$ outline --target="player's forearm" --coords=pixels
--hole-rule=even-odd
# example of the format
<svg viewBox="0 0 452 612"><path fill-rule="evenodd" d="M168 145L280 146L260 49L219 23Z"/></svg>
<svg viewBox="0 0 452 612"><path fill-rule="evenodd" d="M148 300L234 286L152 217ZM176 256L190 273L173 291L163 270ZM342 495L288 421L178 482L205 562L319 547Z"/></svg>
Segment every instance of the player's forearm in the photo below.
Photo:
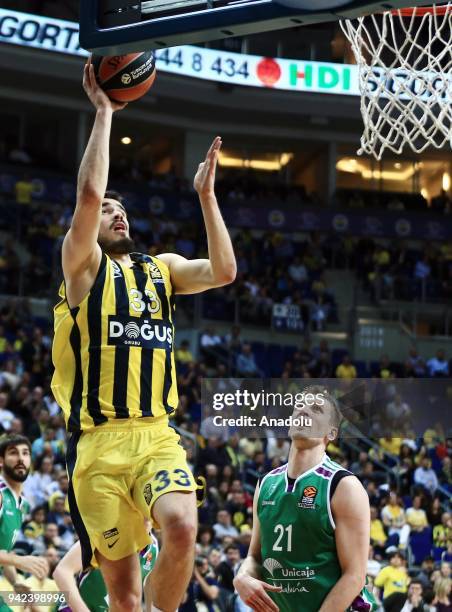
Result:
<svg viewBox="0 0 452 612"><path fill-rule="evenodd" d="M74 576L68 572L62 571L57 567L53 575L53 577L60 591L66 593L68 596L68 602L67 604L73 612L89 612L88 608L82 599L77 586L76 581Z"/></svg>
<svg viewBox="0 0 452 612"><path fill-rule="evenodd" d="M340 579L329 593L322 605L319 612L336 612L339 610L346 610L358 595L365 585L366 579L365 574L363 575L353 572L352 574L344 573Z"/></svg>
<svg viewBox="0 0 452 612"><path fill-rule="evenodd" d="M14 587L17 581L17 572L15 567L11 565L12 566L5 565L3 568L3 574L4 576L10 584Z"/></svg>
<svg viewBox="0 0 452 612"><path fill-rule="evenodd" d="M87 203L100 204L107 187L109 167L109 146L112 116L112 109L102 107L97 110L94 124L79 170L77 188L77 201L81 203Z"/></svg>
<svg viewBox="0 0 452 612"><path fill-rule="evenodd" d="M261 567L257 560L252 555L248 555L240 566L239 570L235 579L239 579L241 575L246 575L250 576L259 580L261 579Z"/></svg>
<svg viewBox="0 0 452 612"><path fill-rule="evenodd" d="M229 234L223 219L214 193L204 195L200 194L200 201L206 229L208 245L209 260L211 266L213 279L215 283L226 284L233 282L236 275L236 262L232 244Z"/></svg>
<svg viewBox="0 0 452 612"><path fill-rule="evenodd" d="M0 551L0 566L16 568L20 560L19 556L14 553L4 551Z"/></svg>

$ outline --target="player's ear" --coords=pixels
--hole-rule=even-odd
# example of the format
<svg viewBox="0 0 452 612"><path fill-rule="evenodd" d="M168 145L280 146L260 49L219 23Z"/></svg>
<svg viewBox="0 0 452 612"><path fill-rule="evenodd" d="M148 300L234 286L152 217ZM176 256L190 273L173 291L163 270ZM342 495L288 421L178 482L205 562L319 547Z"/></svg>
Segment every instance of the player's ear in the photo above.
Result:
<svg viewBox="0 0 452 612"><path fill-rule="evenodd" d="M332 428L328 434L328 440L333 441L335 440L338 434L338 429L336 428Z"/></svg>

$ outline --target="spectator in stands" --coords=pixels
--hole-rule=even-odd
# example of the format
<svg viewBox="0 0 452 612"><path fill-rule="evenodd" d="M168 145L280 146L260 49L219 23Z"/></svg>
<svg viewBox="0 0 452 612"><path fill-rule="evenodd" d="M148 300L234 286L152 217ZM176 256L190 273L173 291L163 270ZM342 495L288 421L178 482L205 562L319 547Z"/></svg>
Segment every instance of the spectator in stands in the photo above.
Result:
<svg viewBox="0 0 452 612"><path fill-rule="evenodd" d="M408 404L404 402L399 394L396 394L391 402L388 403L386 409L386 415L390 422L390 424L394 430L400 430L399 428L404 424L411 414L411 410Z"/></svg>
<svg viewBox="0 0 452 612"><path fill-rule="evenodd" d="M49 547L54 547L58 552L61 555L65 554L70 547L59 535L58 526L54 523L47 523L44 529L44 533L36 539L34 546L34 551L38 554L44 554Z"/></svg>
<svg viewBox="0 0 452 612"><path fill-rule="evenodd" d="M441 549L446 550L448 542L452 541L452 515L448 512L442 512L441 523L437 525L433 528L433 542L435 547Z"/></svg>
<svg viewBox="0 0 452 612"><path fill-rule="evenodd" d="M217 599L219 594L219 587L214 575L209 566L208 558L199 555L195 560L193 575L184 599L179 607L179 612L195 612L201 609L207 612L215 612L214 603Z"/></svg>
<svg viewBox="0 0 452 612"><path fill-rule="evenodd" d="M428 370L431 377L449 377L449 364L445 357L444 350L441 349L437 351L436 356L428 360L427 365Z"/></svg>
<svg viewBox="0 0 452 612"><path fill-rule="evenodd" d="M283 463L287 461L290 445L289 441L286 439L267 434L267 457L271 462L274 458L279 459Z"/></svg>
<svg viewBox="0 0 452 612"><path fill-rule="evenodd" d="M288 269L289 277L294 281L296 288L301 288L304 283L308 280L308 272L306 266L302 263L301 258L297 256L294 260L290 265Z"/></svg>
<svg viewBox="0 0 452 612"><path fill-rule="evenodd" d="M244 378L249 377L258 377L262 375L262 374L256 363L255 358L251 345L245 342L242 347L241 352L237 356L236 363L237 375Z"/></svg>
<svg viewBox="0 0 452 612"><path fill-rule="evenodd" d="M30 475L24 486L24 494L29 501L35 506L39 506L47 502L48 496L47 490L54 480L53 473L53 458L50 456L42 456L37 459L35 466L36 468L33 474Z"/></svg>
<svg viewBox="0 0 452 612"><path fill-rule="evenodd" d="M357 461L353 462L350 468L350 471L354 473L359 478L362 474L367 463L369 458L367 452L365 451L360 451Z"/></svg>
<svg viewBox="0 0 452 612"><path fill-rule="evenodd" d="M403 555L399 550L391 554L389 560L389 565L383 568L376 577L374 583L378 588L382 589L382 598L386 611L386 600L395 593L408 593L409 576L405 566L405 559Z"/></svg>
<svg viewBox="0 0 452 612"><path fill-rule="evenodd" d="M440 582L444 580L451 580L452 576L451 575L451 566L450 562L446 561L441 561L439 569L435 569L431 575L431 582L434 587Z"/></svg>
<svg viewBox="0 0 452 612"><path fill-rule="evenodd" d="M383 355L380 359L378 370L378 376L383 379L391 378L395 376L395 371L389 359L388 355Z"/></svg>
<svg viewBox="0 0 452 612"><path fill-rule="evenodd" d="M351 359L349 354L345 354L342 359L342 363L337 366L335 374L336 378L351 379L355 379L357 376L357 372L355 366L352 364Z"/></svg>
<svg viewBox="0 0 452 612"><path fill-rule="evenodd" d="M4 432L8 432L11 426L11 423L15 415L7 408L8 404L8 394L4 392L0 392L0 423L1 427Z"/></svg>
<svg viewBox="0 0 452 612"><path fill-rule="evenodd" d="M425 557L421 565L421 571L416 575L416 579L422 582L425 588L431 586L431 576L434 570L435 565L434 558L430 555Z"/></svg>
<svg viewBox="0 0 452 612"><path fill-rule="evenodd" d="M36 506L32 511L31 516L31 520L23 526L23 533L26 539L31 542L32 546L33 546L35 540L43 536L44 534L44 528L46 520L46 511L44 506Z"/></svg>
<svg viewBox="0 0 452 612"><path fill-rule="evenodd" d="M230 512L224 509L217 512L217 522L212 526L215 532L215 536L217 540L221 540L224 536L230 536L233 538L238 538L238 530L232 524L232 518Z"/></svg>
<svg viewBox="0 0 452 612"><path fill-rule="evenodd" d="M381 563L375 557L375 553L374 549L372 545L370 545L369 548L367 568L367 575L373 579L377 576L381 569Z"/></svg>
<svg viewBox="0 0 452 612"><path fill-rule="evenodd" d="M394 593L384 600L384 607L386 612L394 612L398 611L403 612L429 612L430 608L424 601L423 596L423 583L414 578L411 582L406 593L398 592Z"/></svg>
<svg viewBox="0 0 452 612"><path fill-rule="evenodd" d="M428 278L431 274L431 268L428 255L424 255L422 259L418 260L415 265L414 274L414 279L422 280Z"/></svg>
<svg viewBox="0 0 452 612"><path fill-rule="evenodd" d="M406 519L407 523L410 527L410 530L416 532L422 532L429 527L427 516L425 510L421 508L422 498L419 494L413 497L413 506L407 509L406 514Z"/></svg>
<svg viewBox="0 0 452 612"><path fill-rule="evenodd" d="M391 541L386 544L393 545L398 545L400 549L405 549L407 546L410 528L406 521L405 511L398 497L397 492L391 490L388 502L383 508L381 513L381 517L390 537Z"/></svg>
<svg viewBox="0 0 452 612"><path fill-rule="evenodd" d="M436 496L432 501L427 511L427 515L429 523L432 527L438 526L442 524L443 509L441 503L441 499Z"/></svg>
<svg viewBox="0 0 452 612"><path fill-rule="evenodd" d="M216 346L223 344L222 343L221 337L217 334L213 328L209 327L202 334L200 340L200 344L201 348L208 348Z"/></svg>
<svg viewBox="0 0 452 612"><path fill-rule="evenodd" d="M421 459L421 465L415 470L414 475L414 482L417 484L422 486L429 494L433 495L438 487L438 480L437 476L435 472L431 467L431 460L426 456Z"/></svg>
<svg viewBox="0 0 452 612"><path fill-rule="evenodd" d="M434 591L435 597L433 601L435 608L435 612L451 612L452 610L451 594L452 584L452 580L449 578L443 578L435 582L434 587Z"/></svg>
<svg viewBox="0 0 452 612"><path fill-rule="evenodd" d="M201 355L205 362L207 367L216 367L217 363L217 355L216 351L222 344L222 340L220 336L216 333L214 329L210 327L205 330L202 334L200 340L200 351Z"/></svg>
<svg viewBox="0 0 452 612"><path fill-rule="evenodd" d="M216 574L219 586L232 593L234 592L233 580L240 565L241 558L240 555L240 550L238 546L234 544L230 544L224 549L225 557L226 557L224 561L220 562L216 569Z"/></svg>
<svg viewBox="0 0 452 612"><path fill-rule="evenodd" d="M233 325L230 332L225 336L225 341L227 349L235 352L240 350L242 346L243 340L241 336L241 328L237 325Z"/></svg>
<svg viewBox="0 0 452 612"><path fill-rule="evenodd" d="M420 378L424 377L426 373L426 366L424 360L419 356L417 351L415 348L411 348L409 352L409 356L405 364L405 370L406 376L412 376Z"/></svg>
<svg viewBox="0 0 452 612"><path fill-rule="evenodd" d="M378 515L378 510L376 506L371 506L370 509L371 514L370 535L370 540L375 552L380 555L383 555L387 539L383 524L381 520Z"/></svg>
<svg viewBox="0 0 452 612"><path fill-rule="evenodd" d="M213 541L215 534L213 528L209 525L200 525L198 529L197 540L197 550L199 550L199 554L203 555L208 557L210 553L213 549Z"/></svg>
<svg viewBox="0 0 452 612"><path fill-rule="evenodd" d="M175 356L176 361L183 365L194 362L194 358L189 348L189 344L188 340L183 340L180 345L179 349L176 349Z"/></svg>
<svg viewBox="0 0 452 612"><path fill-rule="evenodd" d="M47 523L55 523L58 527L58 532L61 537L63 542L63 546L69 549L75 541L75 534L70 514L66 509L66 500L64 495L59 495L54 498L50 504L50 511L47 517Z"/></svg>
<svg viewBox="0 0 452 612"><path fill-rule="evenodd" d="M441 484L450 492L452 492L452 459L449 455L443 458L440 476Z"/></svg>

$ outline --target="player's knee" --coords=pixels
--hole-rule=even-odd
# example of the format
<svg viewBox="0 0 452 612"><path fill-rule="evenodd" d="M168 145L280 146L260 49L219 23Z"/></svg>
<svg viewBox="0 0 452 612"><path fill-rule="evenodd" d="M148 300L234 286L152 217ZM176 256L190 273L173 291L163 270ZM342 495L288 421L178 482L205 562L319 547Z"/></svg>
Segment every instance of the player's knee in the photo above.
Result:
<svg viewBox="0 0 452 612"><path fill-rule="evenodd" d="M196 534L197 530L196 521L181 515L175 517L166 524L165 543L174 550L183 550L194 545L196 538Z"/></svg>
<svg viewBox="0 0 452 612"><path fill-rule="evenodd" d="M113 593L109 596L111 604L115 606L115 609L119 609L123 612L136 612L141 609L141 597L137 593L131 592L124 592L122 593Z"/></svg>

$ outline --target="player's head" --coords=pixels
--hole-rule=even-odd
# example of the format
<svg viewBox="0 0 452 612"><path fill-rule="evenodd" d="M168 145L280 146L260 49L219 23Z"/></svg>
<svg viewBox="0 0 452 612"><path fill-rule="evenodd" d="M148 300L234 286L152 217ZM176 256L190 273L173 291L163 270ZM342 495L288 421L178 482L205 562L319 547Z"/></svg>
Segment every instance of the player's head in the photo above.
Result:
<svg viewBox="0 0 452 612"><path fill-rule="evenodd" d="M405 559L403 555L400 551L395 551L390 555L389 560L390 565L394 567L401 567L403 564Z"/></svg>
<svg viewBox="0 0 452 612"><path fill-rule="evenodd" d="M326 447L329 443L335 440L338 434L342 418L341 412L336 398L321 385L312 385L303 389L303 401L301 406L295 408L292 416L294 420L304 417L304 420L311 419L312 425L308 426L293 424L289 430L289 436L292 440L292 443L298 448L310 448L322 444Z"/></svg>
<svg viewBox="0 0 452 612"><path fill-rule="evenodd" d="M31 464L31 445L27 437L19 434L10 434L0 437L0 465L3 475L10 480L21 483L25 481L29 473Z"/></svg>
<svg viewBox="0 0 452 612"><path fill-rule="evenodd" d="M134 249L134 243L129 234L129 224L122 197L117 191L107 191L102 202L102 212L98 238L98 242L103 251L111 255L121 255L131 253Z"/></svg>

